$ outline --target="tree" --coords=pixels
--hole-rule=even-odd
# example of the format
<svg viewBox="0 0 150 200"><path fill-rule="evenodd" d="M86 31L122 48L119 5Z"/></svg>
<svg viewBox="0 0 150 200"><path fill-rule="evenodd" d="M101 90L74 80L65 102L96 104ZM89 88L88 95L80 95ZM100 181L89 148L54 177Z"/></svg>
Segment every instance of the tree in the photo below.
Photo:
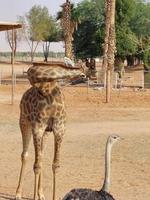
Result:
<svg viewBox="0 0 150 200"><path fill-rule="evenodd" d="M63 31L65 46L65 56L69 58L72 58L72 41L71 24L71 4L69 0L65 0L67 1L60 7L62 7L62 11L60 11L57 15L57 20L60 20L60 23Z"/></svg>
<svg viewBox="0 0 150 200"><path fill-rule="evenodd" d="M116 50L115 45L115 5L116 1L114 0L105 0L105 36L104 51L103 62L104 68L106 71L106 100L107 104L110 100L111 90L111 84L112 72L114 68L114 64L115 50Z"/></svg>
<svg viewBox="0 0 150 200"><path fill-rule="evenodd" d="M12 31L7 31L6 34L6 38L11 49L11 52L14 51L13 54L15 58L16 55L17 43L19 39L18 38L17 30L14 30L14 37L13 35L14 40L12 38ZM12 52L11 54L11 65L12 63ZM14 41L14 43L12 42ZM14 45L14 48L13 46Z"/></svg>
<svg viewBox="0 0 150 200"><path fill-rule="evenodd" d="M96 25L95 26L95 21L94 23L90 23L87 21L86 21L79 25L78 30L74 35L73 48L74 46L74 52L77 58L85 59L86 58L93 58L100 55L100 44L98 47L97 43L102 44L99 36L99 32Z"/></svg>
<svg viewBox="0 0 150 200"><path fill-rule="evenodd" d="M116 57L118 57L124 60L127 58L136 54L138 47L138 40L136 36L130 29L131 28L125 27L127 28L123 27L118 27L116 31L116 39L117 37L116 42L117 50Z"/></svg>
<svg viewBox="0 0 150 200"><path fill-rule="evenodd" d="M22 29L15 29L14 32L13 39L12 36L12 31L7 31L6 34L6 40L7 40L9 45L11 49L11 65L12 63L12 51L14 51L13 53L14 57L16 56L16 52L17 50L18 44L21 40L23 38L23 34ZM22 22L18 16L18 23L22 23Z"/></svg>
<svg viewBox="0 0 150 200"><path fill-rule="evenodd" d="M131 29L135 34L138 40L138 49L136 54L136 58L138 58L139 62L142 60L143 60L145 67L148 69L150 65L150 29L149 30L150 24L150 3L143 3L143 1L138 1L135 6L134 13L131 19L130 24Z"/></svg>
<svg viewBox="0 0 150 200"><path fill-rule="evenodd" d="M78 28L73 35L74 40L73 41L73 45L75 56L82 59L85 58L92 58L100 55L103 52L101 52L103 40L103 32L104 34L102 27L104 23L103 20L102 9L98 9L102 7L96 5L101 5L103 1L88 1L84 0L84 1L78 4L74 11L80 22L78 26Z"/></svg>
<svg viewBox="0 0 150 200"><path fill-rule="evenodd" d="M125 0L116 0L116 49L117 47L116 58L119 59L123 60L127 59L132 66L133 62L133 58L137 51L138 45L138 41L136 35L132 30L130 26L130 22L133 15L135 11L135 4L136 4L135 0L129 0L131 1Z"/></svg>
<svg viewBox="0 0 150 200"><path fill-rule="evenodd" d="M130 23L131 30L139 37L144 36L150 36L150 28L149 30L150 24L150 3L143 3L143 1L137 1L139 2L135 3L134 7L134 11L131 18Z"/></svg>
<svg viewBox="0 0 150 200"><path fill-rule="evenodd" d="M115 25L116 29L116 52L115 54L116 58L123 61L127 59L129 65L133 65L137 59L142 60L148 59L149 45L149 36L150 28L149 30L150 22L150 4L139 0L116 0L116 21ZM104 17L104 0L84 0L75 7L73 8L73 12L71 12L71 16L73 19L74 15L78 21L78 27L75 31L73 35L73 47L74 53L77 58L95 57L103 54L103 49L105 49L104 41L104 22L105 24ZM108 47L108 42L105 42L107 45Z"/></svg>
<svg viewBox="0 0 150 200"><path fill-rule="evenodd" d="M74 32L77 28L79 21L78 17L74 11L75 11L73 3L72 5L69 0L66 0L66 4L65 2L61 7L62 7L62 11L58 12L57 16L57 20L60 20L60 23L63 31L63 35L65 44L65 56L66 56L72 59L73 57L73 47L72 49L73 34Z"/></svg>
<svg viewBox="0 0 150 200"><path fill-rule="evenodd" d="M139 63L143 60L145 64L145 59L148 56L144 56L144 54L148 54L149 45L150 29L149 30L150 22L150 3L144 3L144 1L136 0L117 0L116 9L116 23L117 53L117 57L119 57L123 59L127 59L128 65L134 65L135 61Z"/></svg>
<svg viewBox="0 0 150 200"><path fill-rule="evenodd" d="M51 41L52 42L57 42L62 40L62 33L59 26L58 25L54 19L50 16L49 18L49 22L47 28L47 30L45 32L43 36L43 51L45 59L44 61L47 62L48 60L49 50Z"/></svg>
<svg viewBox="0 0 150 200"><path fill-rule="evenodd" d="M48 9L45 7L43 7L35 5L30 10L23 18L22 16L22 20L24 23L24 35L29 46L30 50L31 58L31 62L33 61L35 52L39 43L45 39L46 38L44 38L47 33L47 32L49 29L49 25L50 19Z"/></svg>

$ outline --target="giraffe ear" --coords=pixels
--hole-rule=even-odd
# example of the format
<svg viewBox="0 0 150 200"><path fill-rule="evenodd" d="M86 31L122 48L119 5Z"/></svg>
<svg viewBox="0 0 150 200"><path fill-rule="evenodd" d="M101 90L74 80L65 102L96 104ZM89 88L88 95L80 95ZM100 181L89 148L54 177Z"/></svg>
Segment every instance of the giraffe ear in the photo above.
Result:
<svg viewBox="0 0 150 200"><path fill-rule="evenodd" d="M34 83L33 85L38 88L40 88L41 84L42 83Z"/></svg>

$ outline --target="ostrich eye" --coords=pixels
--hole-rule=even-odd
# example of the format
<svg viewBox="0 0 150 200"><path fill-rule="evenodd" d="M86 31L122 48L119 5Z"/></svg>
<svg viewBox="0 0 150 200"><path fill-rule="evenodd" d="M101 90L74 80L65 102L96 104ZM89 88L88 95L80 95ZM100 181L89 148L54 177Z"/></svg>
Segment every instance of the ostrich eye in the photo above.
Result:
<svg viewBox="0 0 150 200"><path fill-rule="evenodd" d="M114 139L117 139L117 136L114 136Z"/></svg>

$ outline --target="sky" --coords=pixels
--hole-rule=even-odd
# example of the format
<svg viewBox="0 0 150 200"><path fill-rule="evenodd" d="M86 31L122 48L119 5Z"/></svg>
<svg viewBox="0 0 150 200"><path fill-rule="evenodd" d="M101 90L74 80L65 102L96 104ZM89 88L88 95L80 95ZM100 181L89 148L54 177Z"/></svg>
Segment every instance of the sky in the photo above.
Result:
<svg viewBox="0 0 150 200"><path fill-rule="evenodd" d="M60 5L61 5L66 1L64 0L0 0L1 1L0 12L0 21L13 22L14 22L17 20L17 16L22 16L29 11L32 7L32 6L37 5L45 6L49 9L49 13L52 15L56 15L56 14L60 9ZM1 40L0 45L0 52L5 51L9 51L10 49L6 41L4 32L0 32L0 36ZM61 43L58 44L54 43L56 44L51 44L50 50L57 51L64 51L63 44ZM19 51L29 51L29 50L28 46L24 43L23 43L18 47ZM76 4L82 1L80 0L72 0L71 2ZM41 47L39 47L38 50L39 52L41 49Z"/></svg>

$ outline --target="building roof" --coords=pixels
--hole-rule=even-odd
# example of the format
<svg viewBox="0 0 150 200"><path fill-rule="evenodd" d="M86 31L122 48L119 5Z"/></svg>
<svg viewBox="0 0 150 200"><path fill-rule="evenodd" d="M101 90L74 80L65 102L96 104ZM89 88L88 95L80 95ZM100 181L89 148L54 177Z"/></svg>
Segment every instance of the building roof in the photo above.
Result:
<svg viewBox="0 0 150 200"><path fill-rule="evenodd" d="M0 31L5 31L15 29L22 28L22 24L18 23L4 22L0 22Z"/></svg>

